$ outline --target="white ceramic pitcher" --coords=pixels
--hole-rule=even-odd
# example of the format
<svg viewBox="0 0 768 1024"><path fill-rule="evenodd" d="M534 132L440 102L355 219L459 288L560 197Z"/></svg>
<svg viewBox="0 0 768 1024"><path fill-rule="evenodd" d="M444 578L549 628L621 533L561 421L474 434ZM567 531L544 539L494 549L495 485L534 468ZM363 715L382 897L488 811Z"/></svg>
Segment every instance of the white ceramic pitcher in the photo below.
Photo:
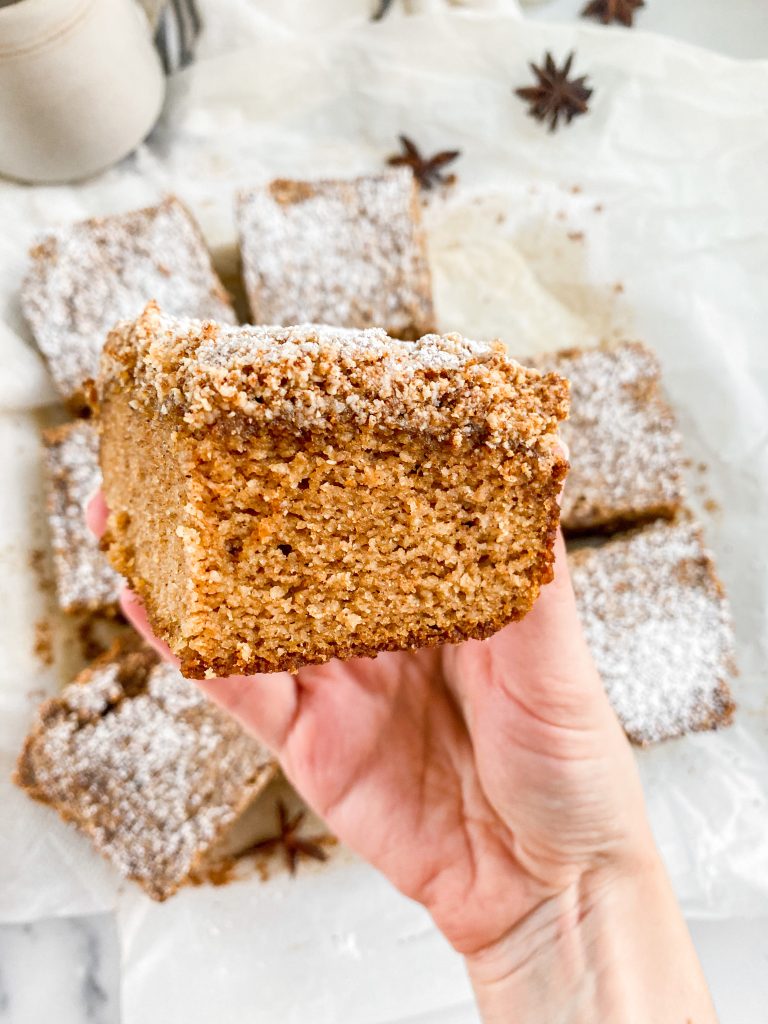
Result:
<svg viewBox="0 0 768 1024"><path fill-rule="evenodd" d="M165 81L144 12L134 0L0 0L0 175L35 183L69 181L88 177L118 161L142 141L157 120L163 101Z"/></svg>

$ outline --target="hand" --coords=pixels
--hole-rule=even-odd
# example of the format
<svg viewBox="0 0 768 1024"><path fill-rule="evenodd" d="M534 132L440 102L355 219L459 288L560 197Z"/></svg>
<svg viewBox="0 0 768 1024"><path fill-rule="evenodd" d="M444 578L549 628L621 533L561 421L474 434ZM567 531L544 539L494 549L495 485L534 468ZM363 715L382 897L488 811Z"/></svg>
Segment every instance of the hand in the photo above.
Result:
<svg viewBox="0 0 768 1024"><path fill-rule="evenodd" d="M308 667L293 675L278 673L200 682L201 687L276 753L288 778L339 838L385 874L402 892L426 906L451 944L465 955L485 1019L526 1021L685 1021L686 1014L698 1024L714 1019L689 940L652 843L633 755L607 700L581 633L562 540L558 537L555 576L524 621L510 625L489 640ZM653 974L591 1005L585 1016L561 1015L561 1000L572 1000L575 1015L585 981L600 995L595 978L618 954L645 961L659 948L662 962L647 965ZM170 651L153 636L138 598L126 591L122 603L125 614L145 638L169 658ZM636 1002L631 1014L616 1016L609 999L625 997L629 987ZM96 531L104 530L104 502L95 501L89 515ZM644 934L643 917L653 921L654 933ZM682 1009L663 986L668 977ZM678 949L665 949L665 934Z"/></svg>

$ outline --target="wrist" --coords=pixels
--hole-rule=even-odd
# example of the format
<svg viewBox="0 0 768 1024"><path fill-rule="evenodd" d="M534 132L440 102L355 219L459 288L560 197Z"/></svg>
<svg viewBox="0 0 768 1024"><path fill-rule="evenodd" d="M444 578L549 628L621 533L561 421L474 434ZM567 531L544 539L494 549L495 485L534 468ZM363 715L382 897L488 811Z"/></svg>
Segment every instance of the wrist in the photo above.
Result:
<svg viewBox="0 0 768 1024"><path fill-rule="evenodd" d="M605 867L586 874L573 886L545 901L492 945L467 958L467 965L484 1024L595 1024L620 1024L651 1021L663 1024L695 1019L696 1024L713 1024L716 1018L691 940L663 867L654 850L623 871Z"/></svg>

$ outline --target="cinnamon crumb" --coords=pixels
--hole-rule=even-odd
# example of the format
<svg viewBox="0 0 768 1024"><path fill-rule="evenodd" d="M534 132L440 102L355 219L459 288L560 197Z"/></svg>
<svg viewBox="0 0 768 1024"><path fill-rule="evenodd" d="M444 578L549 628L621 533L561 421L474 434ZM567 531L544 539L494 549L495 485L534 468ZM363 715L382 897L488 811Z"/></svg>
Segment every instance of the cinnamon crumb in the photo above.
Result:
<svg viewBox="0 0 768 1024"><path fill-rule="evenodd" d="M34 548L29 552L28 565L36 577L39 589L44 593L52 593L55 588L55 583L51 573L46 551L41 548Z"/></svg>
<svg viewBox="0 0 768 1024"><path fill-rule="evenodd" d="M35 637L33 650L35 655L44 666L48 666L52 665L54 660L52 631L50 622L44 618L35 623Z"/></svg>
<svg viewBox="0 0 768 1024"><path fill-rule="evenodd" d="M570 231L567 236L570 240L576 242L580 242L584 240L584 232L580 231Z"/></svg>

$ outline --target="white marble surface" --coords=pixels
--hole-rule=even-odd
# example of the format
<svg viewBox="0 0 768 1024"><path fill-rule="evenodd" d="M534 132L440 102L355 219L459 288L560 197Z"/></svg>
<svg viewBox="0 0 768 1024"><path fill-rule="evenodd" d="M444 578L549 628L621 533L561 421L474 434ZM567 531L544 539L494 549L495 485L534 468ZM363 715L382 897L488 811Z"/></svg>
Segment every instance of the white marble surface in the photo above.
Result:
<svg viewBox="0 0 768 1024"><path fill-rule="evenodd" d="M95 917L50 920L35 923L0 926L0 1024L33 1024L55 1020L56 1024L119 1024L119 950L114 922L108 914ZM723 1024L764 1024L768 1002L768 919L747 921L693 922L691 928ZM665 33L739 57L752 58L768 56L768 2L764 0L681 0L650 0L637 19L638 28ZM552 0L527 9L528 16L543 19L569 19L577 16L584 0ZM158 1018L144 1024L171 1024Z"/></svg>
<svg viewBox="0 0 768 1024"><path fill-rule="evenodd" d="M117 938L113 922L107 914L94 917L43 921L33 924L0 926L0 1024L120 1024ZM692 932L712 990L721 1024L765 1024L768 1001L768 920L693 923ZM146 1018L142 1024L176 1024L161 1013L153 1019ZM204 977L199 979L200 986L208 983ZM220 1024L238 1024L233 1020Z"/></svg>
<svg viewBox="0 0 768 1024"><path fill-rule="evenodd" d="M89 917L45 920L30 924L0 926L0 1023L7 1024L117 1024L120 1020L119 1001L119 955L116 930L111 914Z"/></svg>

